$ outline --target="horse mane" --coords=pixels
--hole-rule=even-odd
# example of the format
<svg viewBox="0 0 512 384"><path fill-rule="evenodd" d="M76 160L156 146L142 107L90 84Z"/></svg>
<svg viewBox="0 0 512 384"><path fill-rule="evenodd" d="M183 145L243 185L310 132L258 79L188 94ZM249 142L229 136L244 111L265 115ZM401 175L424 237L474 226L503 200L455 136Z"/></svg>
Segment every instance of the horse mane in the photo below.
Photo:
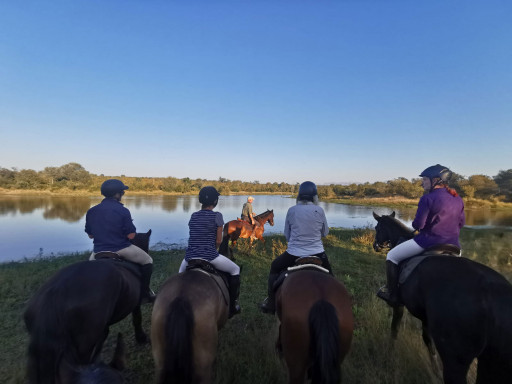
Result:
<svg viewBox="0 0 512 384"><path fill-rule="evenodd" d="M395 217L388 215L382 215L381 218L389 223L389 225L393 227L395 229L405 234L410 235L414 232L414 230L403 223Z"/></svg>
<svg viewBox="0 0 512 384"><path fill-rule="evenodd" d="M255 218L260 218L269 214L273 212L273 210L271 210L267 209L266 211L262 213L255 216Z"/></svg>

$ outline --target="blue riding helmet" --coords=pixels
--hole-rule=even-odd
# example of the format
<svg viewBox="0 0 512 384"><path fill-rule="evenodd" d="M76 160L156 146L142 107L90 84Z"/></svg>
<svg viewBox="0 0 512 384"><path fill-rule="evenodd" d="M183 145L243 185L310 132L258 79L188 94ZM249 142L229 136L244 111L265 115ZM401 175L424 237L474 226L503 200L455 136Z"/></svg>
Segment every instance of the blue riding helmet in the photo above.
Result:
<svg viewBox="0 0 512 384"><path fill-rule="evenodd" d="M120 193L123 194L125 190L129 189L129 187L125 185L124 184L121 180L115 179L107 179L109 180L104 181L101 186L101 194L105 196L106 197L113 197L116 193Z"/></svg>
<svg viewBox="0 0 512 384"><path fill-rule="evenodd" d="M220 193L212 186L206 186L201 189L199 193L199 201L201 204L209 206L210 205L216 205L218 200L218 196L220 196Z"/></svg>
<svg viewBox="0 0 512 384"><path fill-rule="evenodd" d="M425 169L419 176L422 177L428 177L431 181L435 178L439 178L443 183L447 183L451 177L452 173L448 168L443 166L439 164L436 164Z"/></svg>
<svg viewBox="0 0 512 384"><path fill-rule="evenodd" d="M313 182L309 181L305 181L300 185L297 199L300 200L305 200L313 202L316 195L318 195L317 188L315 184Z"/></svg>

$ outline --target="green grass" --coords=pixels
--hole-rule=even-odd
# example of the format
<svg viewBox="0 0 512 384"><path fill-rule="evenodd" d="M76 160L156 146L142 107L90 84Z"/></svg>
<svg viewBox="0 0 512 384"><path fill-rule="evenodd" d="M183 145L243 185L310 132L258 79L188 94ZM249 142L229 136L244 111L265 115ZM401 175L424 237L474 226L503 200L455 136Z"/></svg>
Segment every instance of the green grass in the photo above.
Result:
<svg viewBox="0 0 512 384"><path fill-rule="evenodd" d="M342 365L343 383L388 383L392 384L441 383L440 379L434 375L426 349L422 343L419 321L406 314L397 342L392 343L389 336L390 311L386 305L375 297L375 292L384 282L384 255L372 251L373 231L367 228L353 230L333 229L324 242L336 277L344 283L351 295L355 320L355 329L351 351ZM274 350L278 324L276 317L260 314L257 306L265 296L267 275L271 261L287 247L283 236L267 236L265 244L258 243L251 249L247 241L240 241L235 252L236 262L242 266L242 284L240 301L243 309L242 314L231 319L221 331L216 368L216 383L286 383L286 368ZM59 269L74 262L88 258L84 253L52 259L0 264L0 339L2 343L0 350L0 375L3 383L24 383L25 359L28 338L21 318L27 301L40 285ZM480 230L464 229L461 235L464 255L485 263L512 279L512 230ZM118 330L124 334L127 347L127 367L125 374L128 383L146 384L154 382L154 371L150 345L140 346L135 344L130 317L112 327L103 352L103 358L109 362ZM151 252L155 265L152 287L158 288L167 278L176 272L184 255L183 251ZM143 309L144 327L147 332L150 328L151 305L145 305Z"/></svg>

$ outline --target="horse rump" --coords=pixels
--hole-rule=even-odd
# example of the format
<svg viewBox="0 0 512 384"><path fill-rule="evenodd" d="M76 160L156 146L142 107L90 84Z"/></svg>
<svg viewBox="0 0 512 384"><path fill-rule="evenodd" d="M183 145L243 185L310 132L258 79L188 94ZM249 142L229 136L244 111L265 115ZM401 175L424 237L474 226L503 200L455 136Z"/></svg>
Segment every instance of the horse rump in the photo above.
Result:
<svg viewBox="0 0 512 384"><path fill-rule="evenodd" d="M341 361L340 350L340 332L339 321L336 310L332 304L324 300L319 300L311 308L308 319L310 336L310 348L313 359L313 363L310 369L309 374L313 383L332 384L339 383L341 378L341 370L340 365Z"/></svg>
<svg viewBox="0 0 512 384"><path fill-rule="evenodd" d="M165 331L165 348L164 365L158 382L159 384L170 383L191 383L193 376L193 348L192 344L194 317L193 311L191 305L187 299L180 297L176 297L170 304L166 314Z"/></svg>

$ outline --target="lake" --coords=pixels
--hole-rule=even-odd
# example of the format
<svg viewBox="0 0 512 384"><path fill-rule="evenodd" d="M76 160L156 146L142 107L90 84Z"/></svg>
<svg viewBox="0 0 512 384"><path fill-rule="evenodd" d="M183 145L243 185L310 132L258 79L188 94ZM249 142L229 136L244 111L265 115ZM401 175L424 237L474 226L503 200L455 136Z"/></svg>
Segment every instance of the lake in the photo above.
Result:
<svg viewBox="0 0 512 384"><path fill-rule="evenodd" d="M84 232L85 214L90 207L101 202L101 197L34 196L18 195L0 195L0 262L92 250L92 242ZM188 238L188 220L193 212L201 208L196 196L150 196L140 195L130 196L128 191L122 201L131 212L137 231L144 232L152 228L151 249L156 250L186 247ZM329 226L350 228L376 225L371 213L388 214L395 210L398 218L410 225L415 213L415 209L409 208L394 209L382 207L357 206L320 202L325 211ZM295 204L295 200L287 196L265 195L255 195L253 206L256 213L261 213L268 209L274 209L275 223L274 227L265 224L265 234L283 233L285 215L289 207ZM512 211L482 210L466 210L467 225L475 227L512 227ZM220 196L216 210L222 212L225 222L240 217L242 205L247 200L246 196Z"/></svg>

